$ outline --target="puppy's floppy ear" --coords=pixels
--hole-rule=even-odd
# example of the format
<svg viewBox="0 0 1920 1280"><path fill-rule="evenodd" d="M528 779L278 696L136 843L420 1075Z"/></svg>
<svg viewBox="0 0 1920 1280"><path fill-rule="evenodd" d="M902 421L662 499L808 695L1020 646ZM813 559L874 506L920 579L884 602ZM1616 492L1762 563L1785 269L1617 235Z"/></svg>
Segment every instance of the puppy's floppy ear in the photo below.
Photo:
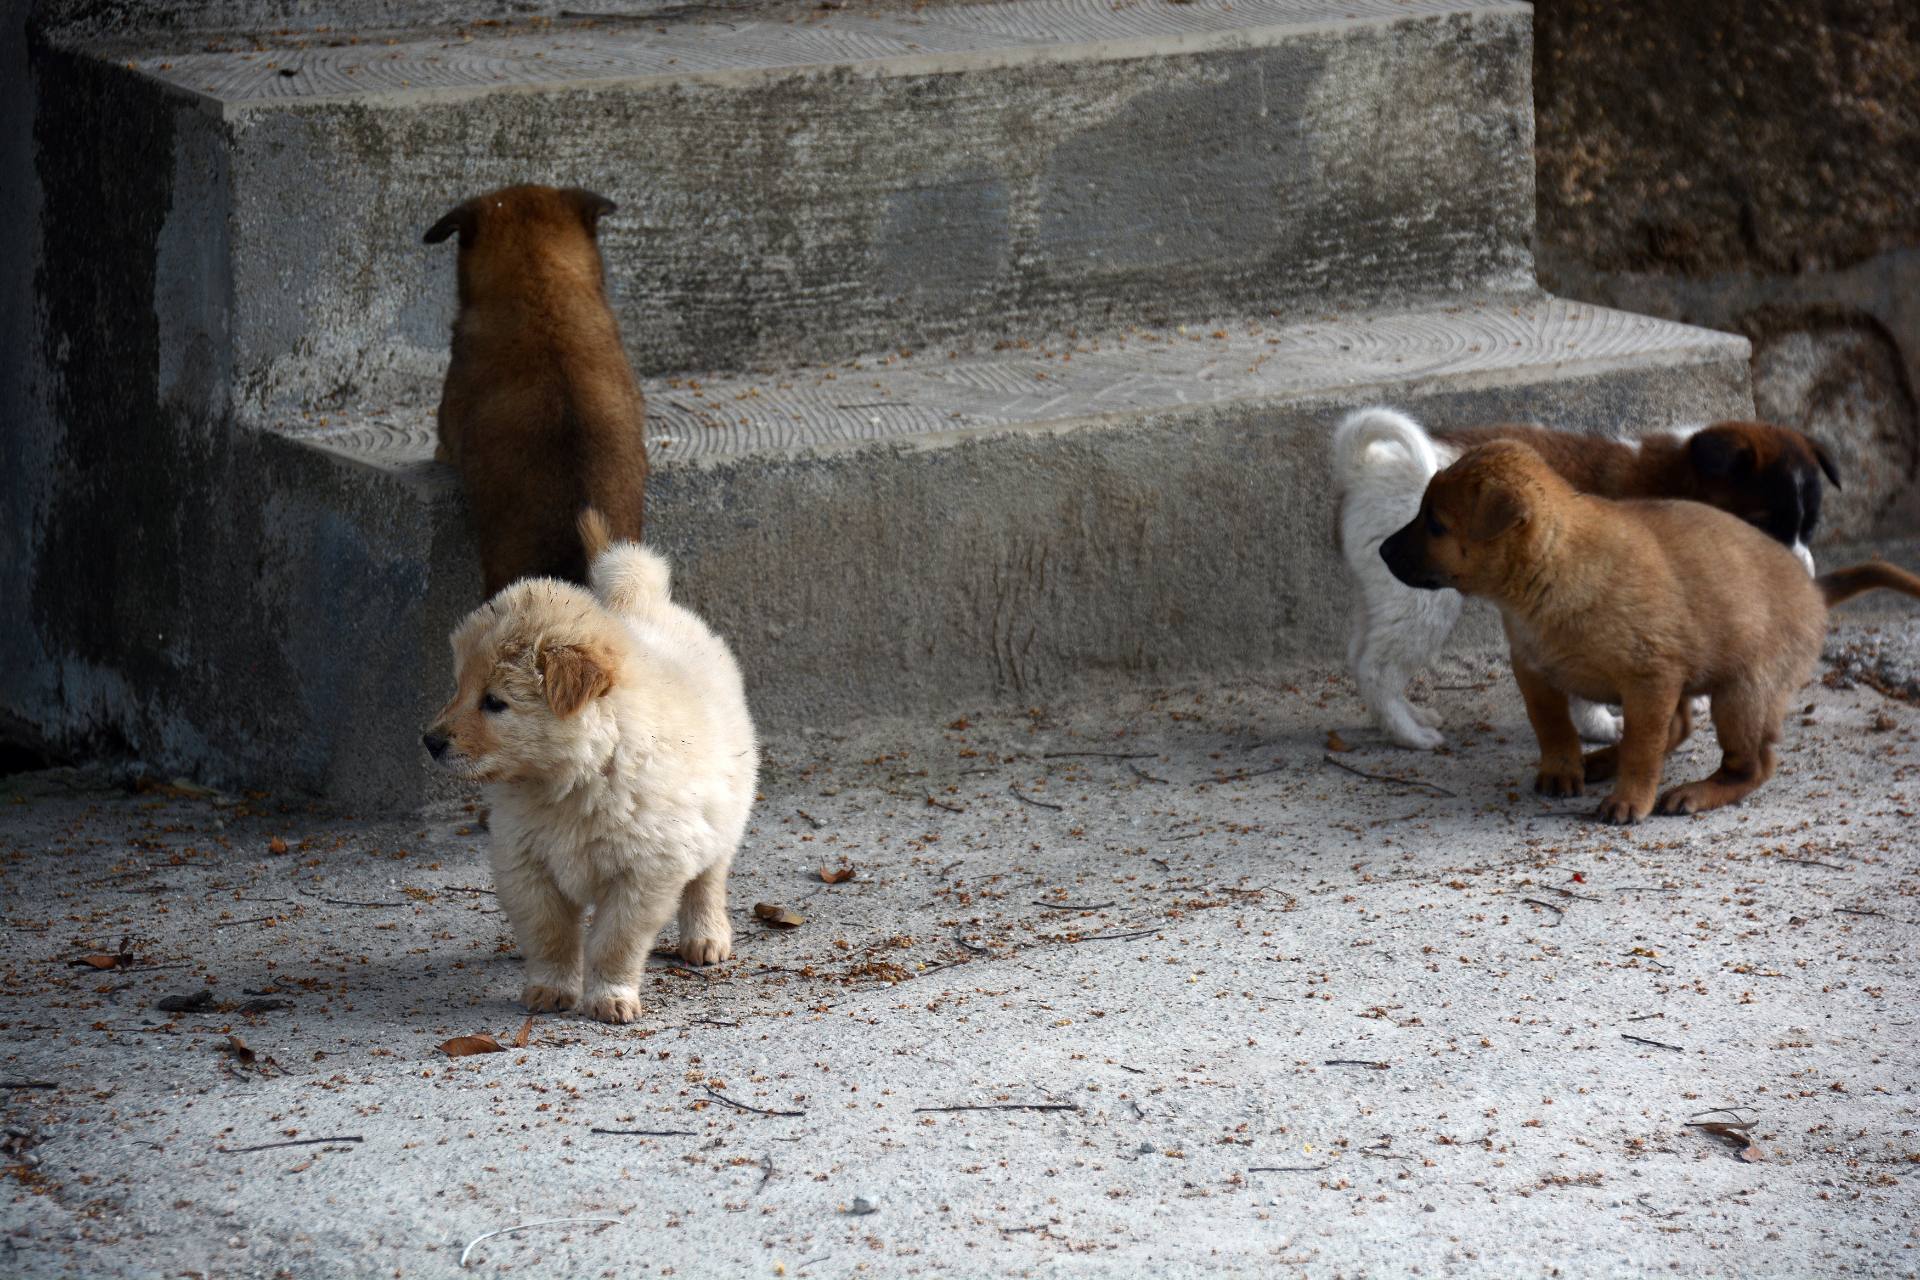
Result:
<svg viewBox="0 0 1920 1280"><path fill-rule="evenodd" d="M457 232L459 236L459 243L462 248L469 246L477 232L479 219L479 205L477 198L465 201L448 212L423 235L423 242L427 244L438 244Z"/></svg>
<svg viewBox="0 0 1920 1280"><path fill-rule="evenodd" d="M1754 455L1751 443L1730 431L1708 428L1693 435L1688 442L1689 456L1698 474L1704 477L1719 478L1745 476L1753 467Z"/></svg>
<svg viewBox="0 0 1920 1280"><path fill-rule="evenodd" d="M563 719L574 715L591 700L607 693L612 687L611 661L604 656L578 645L556 645L541 650L537 662L548 703L555 715Z"/></svg>
<svg viewBox="0 0 1920 1280"><path fill-rule="evenodd" d="M586 188L565 188L562 193L575 207L583 224L590 234L597 234L598 223L602 217L617 210L618 205L613 201Z"/></svg>
<svg viewBox="0 0 1920 1280"><path fill-rule="evenodd" d="M1809 436L1805 437L1821 469L1836 490L1843 490L1837 467L1827 450L1818 440Z"/></svg>
<svg viewBox="0 0 1920 1280"><path fill-rule="evenodd" d="M1483 484L1479 490L1470 516L1465 523L1465 534L1472 541L1488 541L1525 522L1528 512L1524 498L1514 489L1504 486Z"/></svg>

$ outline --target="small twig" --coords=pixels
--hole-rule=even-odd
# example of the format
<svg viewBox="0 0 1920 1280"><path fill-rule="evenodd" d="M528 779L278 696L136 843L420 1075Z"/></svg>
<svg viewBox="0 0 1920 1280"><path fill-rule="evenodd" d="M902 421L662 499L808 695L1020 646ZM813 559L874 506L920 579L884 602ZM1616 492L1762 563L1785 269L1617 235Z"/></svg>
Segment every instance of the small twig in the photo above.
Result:
<svg viewBox="0 0 1920 1280"><path fill-rule="evenodd" d="M740 1110L774 1117L797 1117L805 1115L804 1111L782 1110L770 1110L757 1107L737 1101L722 1094L710 1086L703 1086L707 1094L719 1101Z"/></svg>
<svg viewBox="0 0 1920 1280"><path fill-rule="evenodd" d="M1276 764L1269 767L1257 770L1245 770L1229 775L1217 775L1195 780L1190 785L1196 786L1224 784L1258 777L1282 771L1286 766L1282 764Z"/></svg>
<svg viewBox="0 0 1920 1280"><path fill-rule="evenodd" d="M1301 1172L1322 1171L1331 1167L1330 1163L1313 1166L1259 1166L1249 1167L1247 1173L1286 1172Z"/></svg>
<svg viewBox="0 0 1920 1280"><path fill-rule="evenodd" d="M929 793L925 798L927 805L957 814L966 812L964 807L948 803L937 799Z"/></svg>
<svg viewBox="0 0 1920 1280"><path fill-rule="evenodd" d="M752 1194L756 1195L764 1189L776 1171L769 1153L762 1158L761 1165L764 1171L760 1180Z"/></svg>
<svg viewBox="0 0 1920 1280"><path fill-rule="evenodd" d="M1066 1111L1077 1112L1081 1110L1080 1104L1064 1103L997 1103L993 1104L966 1104L950 1106L917 1107L912 1110L916 1113L937 1112L1044 1111Z"/></svg>
<svg viewBox="0 0 1920 1280"><path fill-rule="evenodd" d="M1565 909L1532 897L1522 898L1523 903L1553 912L1555 919L1552 927L1560 927L1565 913Z"/></svg>
<svg viewBox="0 0 1920 1280"><path fill-rule="evenodd" d="M283 903L291 900L285 897L263 897L235 894L235 900L266 903Z"/></svg>
<svg viewBox="0 0 1920 1280"><path fill-rule="evenodd" d="M1430 690L1437 691L1481 691L1490 687L1491 681L1474 684L1452 685L1429 685Z"/></svg>
<svg viewBox="0 0 1920 1280"><path fill-rule="evenodd" d="M1544 891L1553 892L1569 899L1593 902L1597 902L1601 900L1596 896L1581 894L1560 887L1550 886L1538 886Z"/></svg>
<svg viewBox="0 0 1920 1280"><path fill-rule="evenodd" d="M230 927L275 920L279 917L272 915L263 915L263 916L247 919L220 921L214 922L213 927L217 928Z"/></svg>
<svg viewBox="0 0 1920 1280"><path fill-rule="evenodd" d="M496 890L489 888L452 885L441 886L443 892L458 892L476 895L496 895Z"/></svg>
<svg viewBox="0 0 1920 1280"><path fill-rule="evenodd" d="M951 872L964 864L964 858L953 862L940 869L937 874L937 878L945 879Z"/></svg>
<svg viewBox="0 0 1920 1280"><path fill-rule="evenodd" d="M1063 940L1068 944L1108 940L1126 940L1154 935L1160 931L1157 927L1129 932L1109 934L1099 934Z"/></svg>
<svg viewBox="0 0 1920 1280"><path fill-rule="evenodd" d="M796 809L794 814L806 821L816 830L824 828L827 825L825 821L815 817L804 810Z"/></svg>
<svg viewBox="0 0 1920 1280"><path fill-rule="evenodd" d="M1324 1060L1323 1065L1332 1066L1358 1066L1376 1070L1388 1070L1390 1064L1385 1062L1370 1060L1340 1059Z"/></svg>
<svg viewBox="0 0 1920 1280"><path fill-rule="evenodd" d="M407 901L366 901L337 899L324 896L299 887L297 891L306 896L328 904L375 908L398 907L410 905Z"/></svg>
<svg viewBox="0 0 1920 1280"><path fill-rule="evenodd" d="M1009 791L1016 799L1033 806L1056 811L1062 811L1064 806L1031 798L1020 791L1017 783L1009 782Z"/></svg>
<svg viewBox="0 0 1920 1280"><path fill-rule="evenodd" d="M607 1218L557 1218L530 1222L486 1233L470 1241L463 1250L458 1263L459 1267L464 1268L474 1248L486 1240L542 1226L568 1224L601 1224L620 1225L622 1220Z"/></svg>
<svg viewBox="0 0 1920 1280"><path fill-rule="evenodd" d="M1885 917L1885 913L1873 910L1847 908L1843 907L1833 909L1835 914L1844 914L1877 917Z"/></svg>
<svg viewBox="0 0 1920 1280"><path fill-rule="evenodd" d="M693 1018L690 1023L701 1025L725 1028L738 1028L741 1024L736 1021L732 1021L704 1018Z"/></svg>
<svg viewBox="0 0 1920 1280"><path fill-rule="evenodd" d="M1633 1016L1625 1020L1631 1022L1635 1022L1656 1019L1664 1019L1664 1012L1654 1012L1649 1014Z"/></svg>
<svg viewBox="0 0 1920 1280"><path fill-rule="evenodd" d="M1148 773L1130 761L1126 767L1138 777L1145 781L1158 784L1169 784L1169 780Z"/></svg>
<svg viewBox="0 0 1920 1280"><path fill-rule="evenodd" d="M1849 869L1842 865L1819 860L1793 857L1783 857L1776 857L1777 861L1789 863L1819 867L1837 870L1844 870Z"/></svg>
<svg viewBox="0 0 1920 1280"><path fill-rule="evenodd" d="M1111 901L1099 903L1076 903L1033 900L1029 904L1051 910L1076 911L1087 911L1100 910L1112 907L1116 904Z"/></svg>
<svg viewBox="0 0 1920 1280"><path fill-rule="evenodd" d="M990 948L979 946L968 941L962 937L956 936L953 941L968 952L979 955L994 955Z"/></svg>
<svg viewBox="0 0 1920 1280"><path fill-rule="evenodd" d="M1621 1039L1655 1048L1678 1052L1686 1052L1683 1047L1669 1044L1621 1032Z"/></svg>
<svg viewBox="0 0 1920 1280"><path fill-rule="evenodd" d="M1424 788L1440 796L1451 798L1458 798L1456 793L1432 783L1417 779L1375 774L1367 772L1346 764L1329 753L1323 756L1325 762L1353 775L1372 781L1418 788Z"/></svg>
<svg viewBox="0 0 1920 1280"><path fill-rule="evenodd" d="M632 1136L655 1137L682 1136L698 1136L697 1131L671 1130L614 1129L595 1127L590 1129L590 1134L609 1136Z"/></svg>
<svg viewBox="0 0 1920 1280"><path fill-rule="evenodd" d="M1140 1075L1148 1074L1145 1069L1130 1066L1122 1063L1115 1062L1111 1064L1122 1070L1133 1074Z"/></svg>
<svg viewBox="0 0 1920 1280"><path fill-rule="evenodd" d="M344 1135L340 1136L287 1140L231 1149L220 1147L214 1149L221 1154L242 1154L271 1149L333 1143L361 1143L365 1138L361 1135Z"/></svg>
<svg viewBox="0 0 1920 1280"><path fill-rule="evenodd" d="M0 1081L0 1089L11 1090L50 1090L60 1087L56 1082L36 1080L12 1080L8 1081Z"/></svg>
<svg viewBox="0 0 1920 1280"><path fill-rule="evenodd" d="M1055 759L1088 757L1130 760L1154 757L1158 753L1150 752L1135 753L1094 751L1070 751L1066 752L1048 752L1043 754L1042 759Z"/></svg>

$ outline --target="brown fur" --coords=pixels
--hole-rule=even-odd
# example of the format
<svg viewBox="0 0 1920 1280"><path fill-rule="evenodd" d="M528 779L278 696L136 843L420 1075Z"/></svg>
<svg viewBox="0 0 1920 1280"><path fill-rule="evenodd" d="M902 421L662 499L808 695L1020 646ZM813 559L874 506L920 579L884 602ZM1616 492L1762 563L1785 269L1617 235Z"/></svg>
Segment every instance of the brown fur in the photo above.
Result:
<svg viewBox="0 0 1920 1280"><path fill-rule="evenodd" d="M1784 543L1810 542L1819 517L1821 474L1840 489L1838 470L1821 443L1795 429L1754 421L1725 421L1710 425L1685 438L1665 433L1650 434L1631 445L1620 440L1529 425L1504 424L1434 432L1434 440L1461 450L1498 440L1513 440L1529 445L1578 492L1618 499L1691 499L1730 512Z"/></svg>
<svg viewBox="0 0 1920 1280"><path fill-rule="evenodd" d="M614 204L588 191L517 185L471 199L453 209L424 235L429 244L459 233L459 315L454 326L451 358L438 415L439 457L461 473L489 597L517 578L546 575L584 583L587 563L575 528L575 514L588 503L604 513L613 538L638 541L642 535L648 466L643 428L644 402L621 345L616 320L605 298L595 227Z"/></svg>
<svg viewBox="0 0 1920 1280"><path fill-rule="evenodd" d="M1788 702L1812 673L1824 637L1827 605L1883 587L1920 597L1920 578L1886 565L1861 565L1811 579L1789 550L1720 509L1685 501L1614 501L1580 493L1527 444L1505 440L1473 447L1431 481L1416 518L1382 544L1381 554L1397 577L1413 587L1447 587L1495 601L1504 617L1515 674L1541 749L1536 789L1554 795L1579 795L1588 781L1616 780L1598 816L1610 822L1633 822L1653 811L1693 814L1737 801L1765 782L1775 769L1775 746ZM1724 759L1712 777L1658 794L1663 758L1691 732L1688 698L1708 694ZM1568 710L1568 695L1623 706L1626 727L1619 746L1584 756Z"/></svg>

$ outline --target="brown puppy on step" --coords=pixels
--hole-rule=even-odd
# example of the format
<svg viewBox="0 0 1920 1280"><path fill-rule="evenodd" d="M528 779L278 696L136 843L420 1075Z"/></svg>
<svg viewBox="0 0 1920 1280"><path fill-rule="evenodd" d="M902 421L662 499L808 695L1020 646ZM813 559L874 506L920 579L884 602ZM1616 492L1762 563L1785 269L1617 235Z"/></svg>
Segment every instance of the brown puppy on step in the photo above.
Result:
<svg viewBox="0 0 1920 1280"><path fill-rule="evenodd" d="M575 514L588 505L604 514L615 540L641 541L648 465L643 430L644 406L604 292L596 225L616 205L591 191L526 185L506 188L467 200L446 214L423 237L431 245L458 233L459 314L453 329L451 358L438 415L439 457L459 470L479 548L488 597L522 576L550 576L584 583L587 566L575 528Z"/></svg>
<svg viewBox="0 0 1920 1280"><path fill-rule="evenodd" d="M1881 587L1920 597L1920 577L1878 562L1810 577L1791 551L1731 514L1688 501L1616 501L1580 494L1528 445L1503 440L1470 449L1431 480L1415 518L1381 545L1381 557L1399 581L1418 589L1451 589L1492 600L1503 614L1515 674L1541 749L1536 789L1555 795L1578 795L1586 782L1615 778L1614 790L1597 813L1605 822L1632 823L1654 811L1690 814L1737 802L1772 776L1781 722L1789 701L1810 676L1821 651L1828 606ZM1709 695L1723 759L1713 776L1658 794L1664 756L1691 732L1688 698ZM1569 696L1622 704L1626 724L1619 745L1583 756L1567 704Z"/></svg>

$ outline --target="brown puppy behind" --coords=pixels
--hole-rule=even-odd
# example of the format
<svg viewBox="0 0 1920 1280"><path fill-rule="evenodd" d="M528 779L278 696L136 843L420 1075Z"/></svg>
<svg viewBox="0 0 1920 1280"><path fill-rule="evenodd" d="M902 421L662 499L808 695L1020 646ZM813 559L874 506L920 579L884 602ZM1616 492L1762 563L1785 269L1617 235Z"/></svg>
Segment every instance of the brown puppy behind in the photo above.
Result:
<svg viewBox="0 0 1920 1280"><path fill-rule="evenodd" d="M1781 721L1791 698L1810 676L1821 650L1828 606L1880 587L1920 597L1920 577L1878 562L1810 578L1790 551L1734 516L1703 504L1681 501L1613 501L1579 493L1530 447L1509 439L1472 448L1431 481L1415 518L1381 545L1381 557L1396 577L1416 589L1448 588L1493 600L1503 615L1516 677L1541 749L1537 790L1577 796L1587 781L1617 780L1597 816L1609 822L1631 823L1655 810L1692 814L1736 802L1772 776ZM1692 729L1686 699L1707 694L1724 758L1715 775L1658 794L1664 756ZM1583 755L1568 707L1568 695L1623 705L1625 728L1619 746Z"/></svg>
<svg viewBox="0 0 1920 1280"><path fill-rule="evenodd" d="M423 237L431 245L458 233L459 314L453 329L451 358L438 415L439 457L459 470L480 552L487 596L524 576L551 576L584 583L587 566L575 528L575 515L587 505L605 514L615 540L637 541L642 537L648 468L643 426L644 403L621 345L616 320L606 300L595 228L614 203L590 191L526 185L507 188L468 200L447 213Z"/></svg>

